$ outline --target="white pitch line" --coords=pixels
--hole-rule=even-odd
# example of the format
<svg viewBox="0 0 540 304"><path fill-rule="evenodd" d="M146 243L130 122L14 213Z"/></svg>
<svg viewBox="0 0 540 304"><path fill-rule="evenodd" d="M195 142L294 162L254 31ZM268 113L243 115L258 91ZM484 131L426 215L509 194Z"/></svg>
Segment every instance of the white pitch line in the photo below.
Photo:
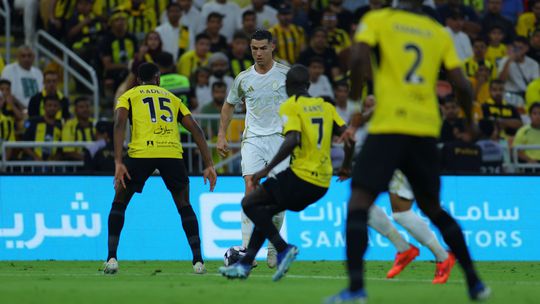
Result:
<svg viewBox="0 0 540 304"><path fill-rule="evenodd" d="M112 276L106 276L100 272L78 273L52 273L44 272L24 273L0 272L0 277L114 277ZM345 280L349 278L346 276L310 275L299 275L289 274L285 277L292 279L303 279L326 280ZM389 279L378 277L366 277L366 280L370 281L374 281L416 283L431 283L431 279ZM489 284L519 285L540 286L540 282L536 281L515 281L494 280L485 282ZM182 276L199 277L209 276L216 277L220 277L223 275L216 273L208 273L204 275L200 275L192 273L167 273L159 272L154 274L157 276L184 277ZM125 277L134 276L152 276L152 272L144 273L123 272L119 275ZM271 278L273 275L251 274L250 277L261 278ZM452 280L446 284L464 284L464 280Z"/></svg>

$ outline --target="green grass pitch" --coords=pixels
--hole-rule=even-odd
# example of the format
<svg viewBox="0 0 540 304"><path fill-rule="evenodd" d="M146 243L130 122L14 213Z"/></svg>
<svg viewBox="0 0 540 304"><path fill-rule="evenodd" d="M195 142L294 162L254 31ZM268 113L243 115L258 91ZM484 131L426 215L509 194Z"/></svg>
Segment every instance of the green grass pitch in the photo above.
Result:
<svg viewBox="0 0 540 304"><path fill-rule="evenodd" d="M271 282L272 270L267 268L264 261L259 261L259 265L247 280L227 280L216 273L222 262L212 261L207 263L208 272L205 276L192 274L191 263L184 261L120 261L120 272L113 276L106 276L98 271L101 267L101 262L27 261L0 261L0 304L38 303L42 304L63 303L151 303L155 304L162 303L258 303L320 303L326 297L342 289L347 283L343 262L295 262L286 276L279 282ZM461 270L456 266L448 283L444 285L432 285L431 281L434 271L434 262L413 262L397 279L389 280L384 279L386 271L390 268L391 262L368 262L366 269L368 300L369 304L382 303L415 303L452 304L469 302ZM487 303L521 304L525 303L540 304L540 262L483 262L477 264L482 278L492 288L493 296Z"/></svg>

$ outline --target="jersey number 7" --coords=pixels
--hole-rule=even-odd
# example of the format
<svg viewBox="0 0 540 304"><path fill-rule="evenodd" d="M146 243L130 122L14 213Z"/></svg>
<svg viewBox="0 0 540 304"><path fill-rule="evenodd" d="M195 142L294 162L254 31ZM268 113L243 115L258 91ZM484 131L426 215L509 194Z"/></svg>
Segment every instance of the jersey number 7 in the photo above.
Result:
<svg viewBox="0 0 540 304"><path fill-rule="evenodd" d="M323 118L317 117L319 118L312 118L311 120L312 124L317 124L318 126L318 134L317 147L320 149L321 144L323 136Z"/></svg>

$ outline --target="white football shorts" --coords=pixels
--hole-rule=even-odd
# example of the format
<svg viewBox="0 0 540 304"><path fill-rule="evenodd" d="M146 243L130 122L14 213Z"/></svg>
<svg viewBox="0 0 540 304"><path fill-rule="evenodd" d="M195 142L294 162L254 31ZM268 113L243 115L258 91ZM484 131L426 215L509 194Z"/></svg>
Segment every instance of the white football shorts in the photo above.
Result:
<svg viewBox="0 0 540 304"><path fill-rule="evenodd" d="M264 168L276 154L285 139L281 134L272 134L274 135L252 137L242 140L241 154L242 160L241 159L242 176L251 175ZM288 157L274 168L270 173L270 176L274 175L286 169L289 165L290 158Z"/></svg>
<svg viewBox="0 0 540 304"><path fill-rule="evenodd" d="M389 192L398 195L398 196L408 200L414 200L414 195L411 187L407 179L403 173L399 170L396 170L390 182L389 188Z"/></svg>

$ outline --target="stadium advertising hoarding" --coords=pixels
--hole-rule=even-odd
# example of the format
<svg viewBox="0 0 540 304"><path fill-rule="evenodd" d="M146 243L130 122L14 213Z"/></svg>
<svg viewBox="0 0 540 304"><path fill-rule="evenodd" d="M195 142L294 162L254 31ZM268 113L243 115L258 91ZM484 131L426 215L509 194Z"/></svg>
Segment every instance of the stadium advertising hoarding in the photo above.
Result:
<svg viewBox="0 0 540 304"><path fill-rule="evenodd" d="M0 176L0 260L24 260L47 259L70 260L101 260L106 257L107 229L107 216L113 196L112 177L50 176ZM442 178L442 205L456 217L464 229L466 239L471 248L473 257L478 260L540 260L540 241L538 217L540 213L540 177L495 176L491 177L460 176L447 176ZM118 252L120 259L173 260L191 260L191 254L175 207L160 178L152 177L147 183L142 195L135 195L126 213L126 220ZM282 231L288 240L300 247L299 260L343 260L345 253L344 223L350 183L334 183L324 198L300 213L288 212ZM207 259L221 259L227 248L241 243L240 220L240 202L243 196L243 180L239 177L220 177L214 193L210 193L200 177L192 177L190 196L194 209L198 216L201 232L203 253ZM367 258L374 260L392 260L396 251L385 238L370 229L370 243ZM379 196L377 203L389 214L391 214L387 194ZM429 260L433 258L427 248L421 248L420 259ZM400 226L398 230L410 238Z"/></svg>

